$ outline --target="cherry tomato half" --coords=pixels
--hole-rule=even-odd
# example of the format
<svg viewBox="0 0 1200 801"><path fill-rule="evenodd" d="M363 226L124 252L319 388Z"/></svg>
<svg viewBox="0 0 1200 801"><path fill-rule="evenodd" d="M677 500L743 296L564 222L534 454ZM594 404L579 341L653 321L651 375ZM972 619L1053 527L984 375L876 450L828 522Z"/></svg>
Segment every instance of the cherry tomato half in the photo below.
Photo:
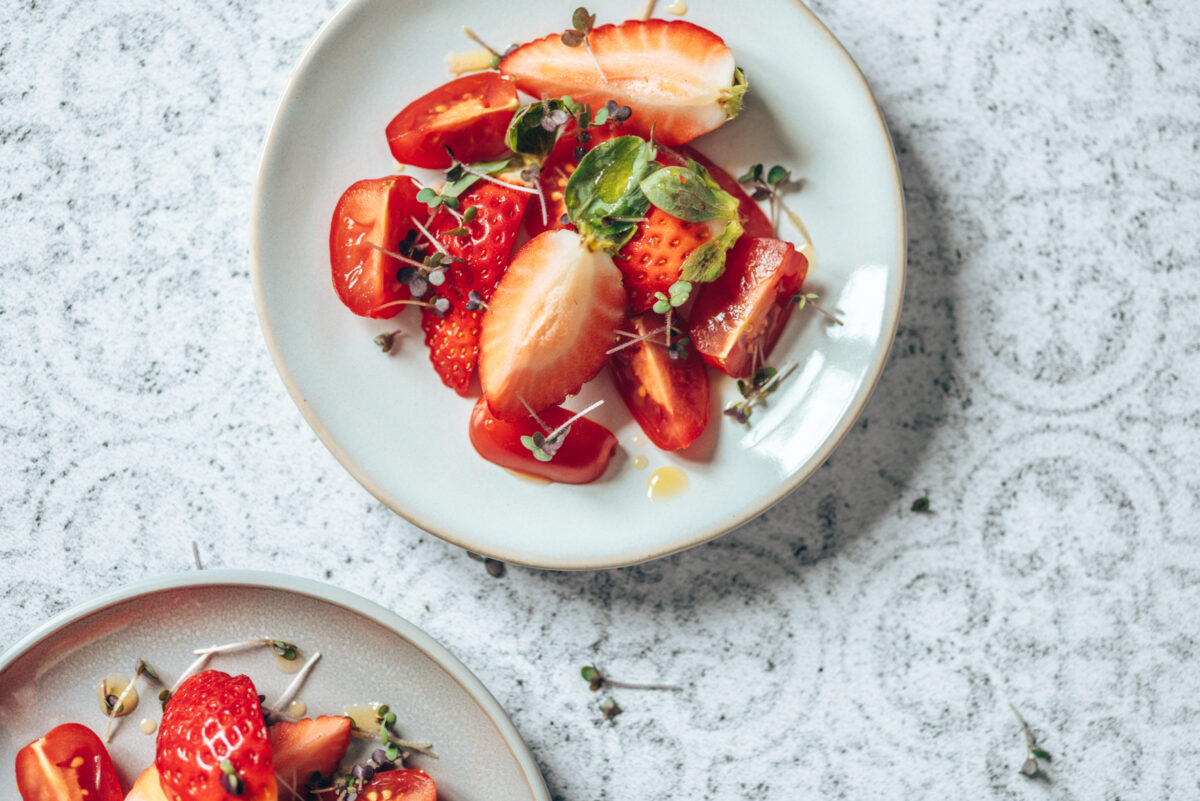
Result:
<svg viewBox="0 0 1200 801"><path fill-rule="evenodd" d="M16 774L18 790L23 801L121 801L123 794L110 756L98 736L85 726L74 723L67 723L54 728L44 736L21 749L16 757Z"/></svg>
<svg viewBox="0 0 1200 801"><path fill-rule="evenodd" d="M455 79L410 103L387 125L386 134L393 157L401 163L430 169L446 169L452 165L447 145L461 162L470 163L497 158L508 150L503 137L519 105L515 84L495 72L479 72Z"/></svg>
<svg viewBox="0 0 1200 801"><path fill-rule="evenodd" d="M550 461L538 461L521 440L521 436L532 436L538 432L546 433L534 419L526 418L513 422L501 421L490 413L485 397L480 397L472 412L469 430L471 443L483 458L503 467L524 472L560 483L581 484L590 482L602 475L617 445L616 437L605 427L585 417L580 418L571 424L570 432ZM550 406L537 414L550 427L560 426L572 417L573 413L559 406Z"/></svg>
<svg viewBox="0 0 1200 801"><path fill-rule="evenodd" d="M710 402L707 368L694 348L688 347L686 358L672 358L660 335L653 341L644 340L613 353L609 364L616 386L632 415L652 442L661 449L669 451L685 448L700 436L708 423ZM636 334L643 335L662 327L666 321L663 316L650 312L631 319L629 323Z"/></svg>
<svg viewBox="0 0 1200 801"><path fill-rule="evenodd" d="M433 779L424 771L416 769L400 769L376 773L373 779L358 792L358 799L378 798L393 801L436 801L437 791Z"/></svg>
<svg viewBox="0 0 1200 801"><path fill-rule="evenodd" d="M793 295L799 291L807 271L807 259L792 244L776 239L743 235L728 253L724 273L712 283L703 285L691 313L690 335L693 346L707 363L733 377L748 378L768 357L791 313Z"/></svg>
<svg viewBox="0 0 1200 801"><path fill-rule="evenodd" d="M339 297L350 310L360 316L390 318L402 310L402 306L386 306L391 302L410 299L409 289L396 278L400 264L371 245L395 252L407 231L412 228L409 217L427 215L427 208L415 199L420 187L412 178L405 176L390 176L385 178L361 180L346 190L339 200L332 217L329 243L333 283Z"/></svg>

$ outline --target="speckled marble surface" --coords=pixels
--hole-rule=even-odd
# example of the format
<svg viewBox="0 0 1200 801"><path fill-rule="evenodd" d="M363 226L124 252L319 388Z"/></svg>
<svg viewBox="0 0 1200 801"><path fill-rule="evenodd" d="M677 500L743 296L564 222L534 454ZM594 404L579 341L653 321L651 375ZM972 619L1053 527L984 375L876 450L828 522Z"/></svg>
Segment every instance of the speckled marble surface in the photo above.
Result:
<svg viewBox="0 0 1200 801"><path fill-rule="evenodd" d="M64 607L132 578L189 567L194 539L207 566L251 566L322 579L382 602L437 636L492 688L534 750L556 799L922 798L1191 799L1200 797L1200 459L1200 328L1194 308L1200 297L1200 9L1193 0L979 3L827 1L813 7L860 62L888 119L899 154L909 212L910 278L900 330L888 368L861 421L822 471L778 507L720 541L641 567L585 575L513 569L497 580L457 549L410 527L366 494L320 445L288 398L263 347L250 293L246 220L258 147L289 70L333 3L184 0L98 4L12 0L0 12L0 648ZM604 725L577 668L593 660L620 679L678 681L684 693L612 692L626 712ZM1007 704L1018 705L1053 758L1043 782L1017 775L1025 747ZM911 513L913 499L928 494L933 513Z"/></svg>

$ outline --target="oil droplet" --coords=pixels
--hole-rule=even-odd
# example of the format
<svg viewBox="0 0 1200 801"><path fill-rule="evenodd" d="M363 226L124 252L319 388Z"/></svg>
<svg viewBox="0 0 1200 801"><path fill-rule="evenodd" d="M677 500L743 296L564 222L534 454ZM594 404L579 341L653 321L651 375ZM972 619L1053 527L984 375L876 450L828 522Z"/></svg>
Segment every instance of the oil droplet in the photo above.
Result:
<svg viewBox="0 0 1200 801"><path fill-rule="evenodd" d="M676 0L667 6L665 10L669 13L678 16L682 16L686 14L688 10L688 6L686 0Z"/></svg>
<svg viewBox="0 0 1200 801"><path fill-rule="evenodd" d="M157 728L157 722L151 718L143 718L139 725L140 730L147 735L153 734Z"/></svg>
<svg viewBox="0 0 1200 801"><path fill-rule="evenodd" d="M689 481L686 473L680 468L673 466L666 466L655 470L647 479L647 496L653 501L665 501L677 496L687 489Z"/></svg>
<svg viewBox="0 0 1200 801"><path fill-rule="evenodd" d="M645 444L645 439L639 434L635 434L632 438L632 443L636 446L640 446Z"/></svg>
<svg viewBox="0 0 1200 801"><path fill-rule="evenodd" d="M503 468L508 472L519 479L526 482L539 485L545 485L553 483L551 480L522 471L509 468Z"/></svg>
<svg viewBox="0 0 1200 801"><path fill-rule="evenodd" d="M101 710L106 716L111 712L106 699L108 695L119 698L125 693L124 699L120 703L116 716L121 717L129 714L135 710L139 702L139 697L136 688L130 688L126 694L126 689L129 685L129 678L119 674L110 674L99 683L96 688L97 696Z"/></svg>
<svg viewBox="0 0 1200 801"><path fill-rule="evenodd" d="M344 714L351 718L353 725L357 728L367 732L379 732L379 723L377 717L377 710L381 704L376 702L367 704L352 705L344 708Z"/></svg>
<svg viewBox="0 0 1200 801"><path fill-rule="evenodd" d="M295 653L295 658L290 660L281 655L273 649L275 658L275 663L277 668L281 673L288 674L294 674L299 672L306 661L298 647Z"/></svg>
<svg viewBox="0 0 1200 801"><path fill-rule="evenodd" d="M293 717L297 718L301 718L305 716L307 712L307 706L305 702L297 700L291 702L288 708L288 714Z"/></svg>
<svg viewBox="0 0 1200 801"><path fill-rule="evenodd" d="M634 468L640 470L645 469L648 465L648 460L646 456L640 454L632 457L631 463Z"/></svg>

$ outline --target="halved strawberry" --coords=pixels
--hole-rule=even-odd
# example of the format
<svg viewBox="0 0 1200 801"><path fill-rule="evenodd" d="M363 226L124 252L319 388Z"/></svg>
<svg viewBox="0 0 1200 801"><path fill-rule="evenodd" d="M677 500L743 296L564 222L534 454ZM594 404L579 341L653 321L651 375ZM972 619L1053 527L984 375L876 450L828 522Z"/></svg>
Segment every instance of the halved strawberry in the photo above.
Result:
<svg viewBox="0 0 1200 801"><path fill-rule="evenodd" d="M155 765L161 777L161 786L170 801L227 801L231 795L237 795L240 801L277 801L277 789L270 746L262 708L253 682L245 675L233 677L220 671L208 670L188 678L171 697L164 710L157 740Z"/></svg>
<svg viewBox="0 0 1200 801"><path fill-rule="evenodd" d="M281 786L281 797L303 799L307 794L305 786L315 772L327 778L333 775L346 752L351 738L351 720L343 716L321 716L316 718L306 718L295 722L281 721L270 728L269 735L276 776Z"/></svg>
<svg viewBox="0 0 1200 801"><path fill-rule="evenodd" d="M427 227L455 260L447 269L445 283L435 291L450 302L450 309L442 317L427 307L422 314L422 325L432 364L444 383L461 395L467 395L476 365L482 308L468 309L469 292L475 291L486 303L507 267L531 195L486 181L481 181L460 196L460 212L474 205L478 214L472 222L464 224L448 210L441 208ZM467 230L467 235L461 236L448 233L461 227Z"/></svg>
<svg viewBox="0 0 1200 801"><path fill-rule="evenodd" d="M624 316L625 298L619 271L608 254L588 250L582 238L574 231L561 230L542 233L519 249L494 294L484 318L480 340L479 372L483 391L493 415L506 421L527 417L526 403L536 412L557 403L577 391L603 367L613 340L613 332Z"/></svg>
<svg viewBox="0 0 1200 801"><path fill-rule="evenodd" d="M681 144L715 129L739 112L746 83L735 66L733 54L718 35L689 22L654 19L599 26L590 32L588 40L595 62L585 47L567 47L556 33L519 47L504 58L499 65L501 73L513 79L521 90L536 97L555 97L565 95L598 108L610 99L632 107L634 113L628 124L629 132L648 137L653 125L657 140L669 145Z"/></svg>

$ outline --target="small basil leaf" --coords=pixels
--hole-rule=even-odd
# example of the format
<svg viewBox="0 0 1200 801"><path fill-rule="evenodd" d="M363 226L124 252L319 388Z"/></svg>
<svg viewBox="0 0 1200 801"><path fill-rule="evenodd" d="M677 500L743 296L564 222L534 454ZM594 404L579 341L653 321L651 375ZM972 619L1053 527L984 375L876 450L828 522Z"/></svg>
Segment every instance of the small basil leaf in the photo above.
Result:
<svg viewBox="0 0 1200 801"><path fill-rule="evenodd" d="M701 173L688 167L667 167L653 173L641 182L640 187L651 203L673 217L689 222L704 222L717 219L729 219L736 216L737 201L718 188L714 190L710 185L711 179L700 166Z"/></svg>
<svg viewBox="0 0 1200 801"><path fill-rule="evenodd" d="M532 156L541 159L549 155L558 139L560 128L555 126L548 130L543 126L543 121L558 111L566 114L566 108L562 101L555 99L544 102L535 102L522 107L513 118L506 132L505 143L514 152Z"/></svg>
<svg viewBox="0 0 1200 801"><path fill-rule="evenodd" d="M585 155L564 188L564 200L569 218L585 236L593 236L620 248L631 238L637 223L617 221L610 218L641 218L649 208L649 202L638 185L643 179L660 166L652 160L656 151L644 140L635 136L622 136L602 143Z"/></svg>
<svg viewBox="0 0 1200 801"><path fill-rule="evenodd" d="M693 251L684 262L681 268L681 279L685 281L704 283L716 280L724 271L727 252L742 234L743 226L736 216L728 221L722 234L704 243Z"/></svg>

